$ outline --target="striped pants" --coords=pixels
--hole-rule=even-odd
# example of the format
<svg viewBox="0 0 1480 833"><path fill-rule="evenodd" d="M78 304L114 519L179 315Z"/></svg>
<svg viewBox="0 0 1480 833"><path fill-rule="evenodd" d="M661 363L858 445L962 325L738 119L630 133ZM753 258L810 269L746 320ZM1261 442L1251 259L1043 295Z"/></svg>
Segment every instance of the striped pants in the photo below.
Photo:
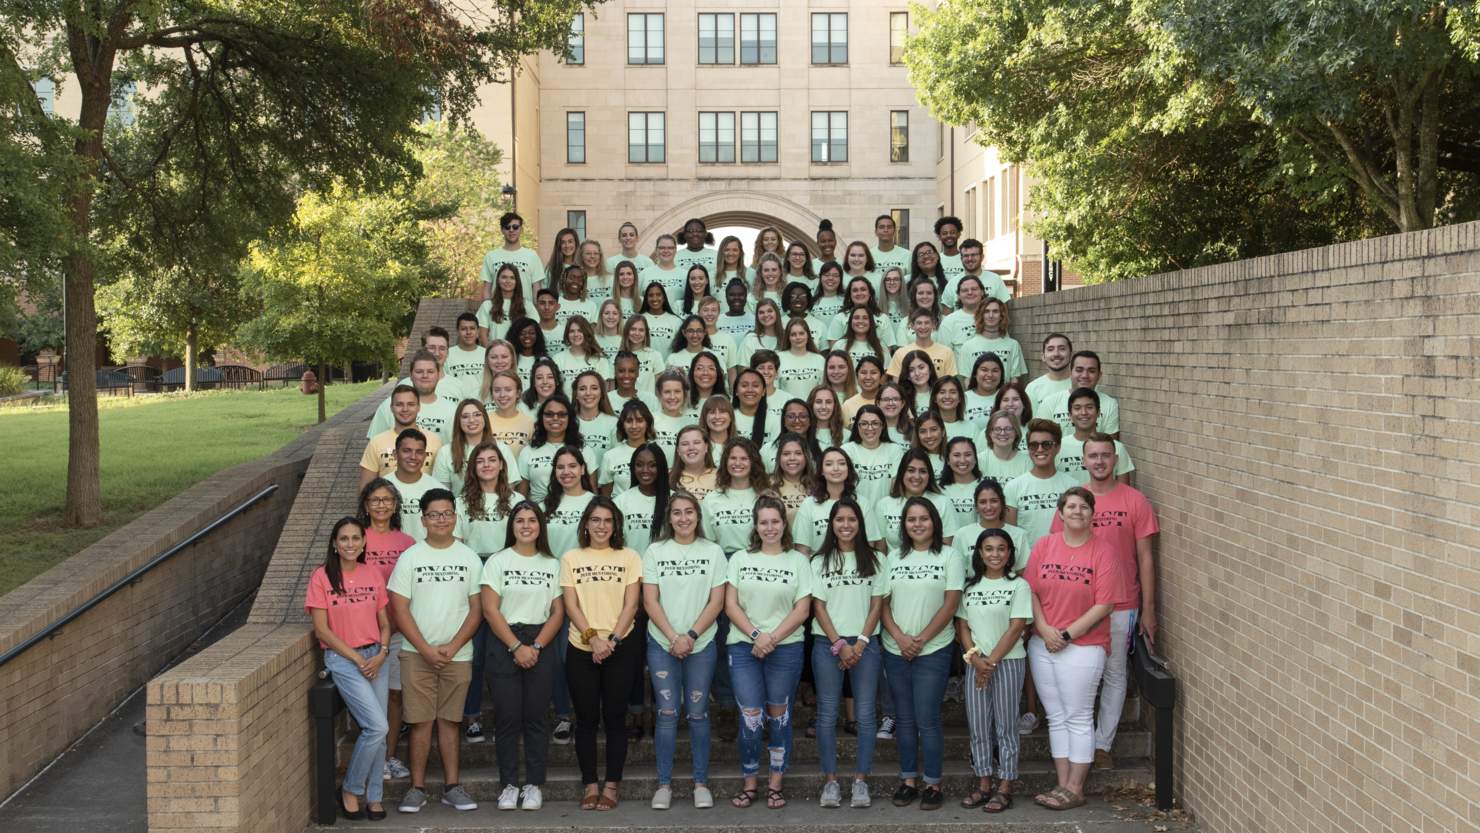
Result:
<svg viewBox="0 0 1480 833"><path fill-rule="evenodd" d="M964 682L972 764L977 777L993 776L993 750L996 754L996 777L1012 781L1018 777L1019 739L1017 724L1021 694L1024 684L1026 659L1002 659L986 687L976 687L974 677L974 671L968 666Z"/></svg>

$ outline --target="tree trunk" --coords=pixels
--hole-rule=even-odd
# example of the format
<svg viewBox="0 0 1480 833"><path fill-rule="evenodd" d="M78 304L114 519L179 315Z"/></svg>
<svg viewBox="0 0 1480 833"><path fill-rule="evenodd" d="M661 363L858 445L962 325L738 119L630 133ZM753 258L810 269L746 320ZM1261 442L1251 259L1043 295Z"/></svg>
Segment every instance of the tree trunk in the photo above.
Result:
<svg viewBox="0 0 1480 833"><path fill-rule="evenodd" d="M318 368L319 378L317 393L317 409L318 423L322 423L326 421L326 396L325 389L328 383L330 368L329 363L321 363Z"/></svg>
<svg viewBox="0 0 1480 833"><path fill-rule="evenodd" d="M67 526L88 527L101 523L100 447L96 384L96 312L94 304L95 265L86 247L90 240L95 177L103 152L103 130L111 97L112 48L103 48L93 37L81 34L69 20L71 55L82 97L78 125L82 132L74 145L74 154L83 167L74 191L69 195L67 207L74 237L73 248L64 260L66 295L65 362L68 384L68 454L67 483L63 522Z"/></svg>
<svg viewBox="0 0 1480 833"><path fill-rule="evenodd" d="M198 356L198 336L196 327L192 325L187 327L185 342L185 391L190 392L196 391L196 380Z"/></svg>

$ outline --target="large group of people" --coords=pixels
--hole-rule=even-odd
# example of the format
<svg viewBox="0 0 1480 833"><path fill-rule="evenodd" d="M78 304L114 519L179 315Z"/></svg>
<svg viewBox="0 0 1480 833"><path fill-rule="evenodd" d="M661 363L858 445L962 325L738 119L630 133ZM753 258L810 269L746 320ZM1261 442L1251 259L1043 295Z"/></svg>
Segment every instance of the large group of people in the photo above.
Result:
<svg viewBox="0 0 1480 833"><path fill-rule="evenodd" d="M1020 738L1045 718L1058 783L1032 800L1053 810L1081 806L1089 768L1108 765L1127 687L1127 652L1135 631L1155 639L1154 511L1129 481L1134 466L1119 439L1119 403L1100 389L1101 359L1055 332L1038 344L1047 373L1028 381L1022 349L1010 333L1010 292L951 216L936 221L936 241L900 248L891 216L877 218L874 243L841 241L825 220L813 241L785 241L777 229L762 229L750 256L733 236L714 246L701 219L639 251L639 229L624 223L610 256L599 242L562 229L547 260L519 244L524 220L510 212L499 221L507 243L484 258L482 303L448 330L434 326L367 431L358 512L338 521L305 598L330 673L360 729L342 784L341 811L349 817L384 818L383 779L410 778L398 810L412 814L427 804L426 769L435 731L443 779L441 802L463 811L478 805L459 783L459 744L485 741L483 695L491 696L501 810L541 808L550 744L574 743L588 810L617 808L629 742L652 732L658 776L651 807L672 806L679 722L688 724L693 805L708 808L711 737L737 742L742 787L726 798L733 807L786 806L798 702L816 706L805 733L817 739L821 807L868 807L875 744L898 744L897 806L943 806L943 702L964 702L976 787L955 801L993 813L1013 806ZM839 730L858 736L847 786L839 778ZM402 724L409 726L405 761L397 755Z"/></svg>

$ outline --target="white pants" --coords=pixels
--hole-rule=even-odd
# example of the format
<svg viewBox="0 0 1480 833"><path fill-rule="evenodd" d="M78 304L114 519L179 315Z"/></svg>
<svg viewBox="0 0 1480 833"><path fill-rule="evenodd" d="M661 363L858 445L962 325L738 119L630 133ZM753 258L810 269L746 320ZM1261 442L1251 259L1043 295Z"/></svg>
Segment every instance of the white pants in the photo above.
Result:
<svg viewBox="0 0 1480 833"><path fill-rule="evenodd" d="M1094 736L1096 749L1111 751L1127 694L1128 678L1128 656L1131 638L1137 619L1138 610L1117 610L1110 613L1111 649L1106 662L1100 692L1100 700Z"/></svg>
<svg viewBox="0 0 1480 833"><path fill-rule="evenodd" d="M1054 759L1067 758L1071 763L1088 764L1094 761L1094 743L1093 722L1095 697L1106 662L1106 653L1101 647L1069 644L1057 653L1049 652L1040 637L1034 636L1028 646L1029 660L1035 686L1047 717L1051 754Z"/></svg>

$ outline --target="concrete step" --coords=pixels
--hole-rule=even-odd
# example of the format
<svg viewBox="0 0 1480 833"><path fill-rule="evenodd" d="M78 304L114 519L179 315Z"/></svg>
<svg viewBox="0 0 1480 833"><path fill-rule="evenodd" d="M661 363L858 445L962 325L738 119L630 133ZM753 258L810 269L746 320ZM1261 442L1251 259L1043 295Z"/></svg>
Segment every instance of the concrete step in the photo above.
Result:
<svg viewBox="0 0 1480 833"><path fill-rule="evenodd" d="M1094 797L1083 807L1058 813L1035 805L1024 790L1012 808L998 815L957 807L958 796L948 796L944 808L924 813L916 806L897 808L879 796L868 809L821 809L810 799L800 797L788 786L788 807L778 811L767 810L762 801L744 811L730 807L728 794L716 794L716 808L695 811L686 792L667 812L649 809L647 796L625 784L621 806L610 812L581 811L574 801L550 801L538 812L498 812L490 801L471 812L459 812L439 804L440 792L433 788L431 802L419 814L399 814L394 805L402 793L388 790L386 800L389 817L382 821L340 820L332 827L309 827L315 833L349 830L383 833L428 833L435 831L506 833L567 833L575 828L585 833L630 833L635 830L671 833L795 833L802 830L830 833L982 833L1149 833L1153 830L1175 833L1196 833L1194 824L1162 818L1153 820L1143 808L1130 808Z"/></svg>
<svg viewBox="0 0 1480 833"><path fill-rule="evenodd" d="M1153 777L1150 761L1144 759L1118 760L1116 768L1091 771L1086 791L1096 794L1108 787L1131 781L1149 783ZM543 791L547 802L578 801L585 791L576 767L551 767ZM483 766L464 766L459 783L479 802L494 802L502 788L496 768ZM656 770L650 765L630 765L625 768L622 792L627 801L647 800L657 786ZM947 758L944 765L943 786L949 802L953 804L975 787L977 781L968 763ZM1030 761L1021 765L1018 792L1030 795L1054 787L1056 779L1051 761ZM787 780L786 791L789 798L815 802L822 783L813 765L799 763ZM737 766L711 767L709 784L716 797L727 800L742 787L743 783ZM886 804L898 782L896 769L882 765L869 781L877 804ZM690 801L692 781L687 778L687 767L676 767L673 786L676 801ZM391 801L399 800L409 786L408 779L395 779L385 782L386 795ZM440 795L441 775L434 755L427 776L427 786L434 796Z"/></svg>
<svg viewBox="0 0 1480 833"><path fill-rule="evenodd" d="M1112 752L1116 758L1145 758L1151 755L1151 733L1137 727L1128 727L1118 732ZM491 726L485 726L486 741L477 744L462 743L461 759L467 766L494 765L496 760ZM970 739L965 727L948 727L945 734L945 758L950 759L969 760ZM1020 739L1020 760L1049 760L1048 735L1041 729ZM651 736L645 736L642 740L629 743L627 761L634 764L654 763L655 745ZM805 737L800 730L794 737L794 760L805 765L817 762L817 740ZM715 764L738 762L738 744L714 737L711 742L710 759ZM576 766L574 744L552 744L549 751L550 766ZM840 732L837 743L839 762L846 763L856 758L858 738ZM898 744L891 740L877 740L874 749L874 761L879 762L898 762ZM676 745L675 762L690 761L690 737L681 726ZM347 743L341 747L341 759L346 761L353 744ZM604 737L598 736L599 754L604 754Z"/></svg>

